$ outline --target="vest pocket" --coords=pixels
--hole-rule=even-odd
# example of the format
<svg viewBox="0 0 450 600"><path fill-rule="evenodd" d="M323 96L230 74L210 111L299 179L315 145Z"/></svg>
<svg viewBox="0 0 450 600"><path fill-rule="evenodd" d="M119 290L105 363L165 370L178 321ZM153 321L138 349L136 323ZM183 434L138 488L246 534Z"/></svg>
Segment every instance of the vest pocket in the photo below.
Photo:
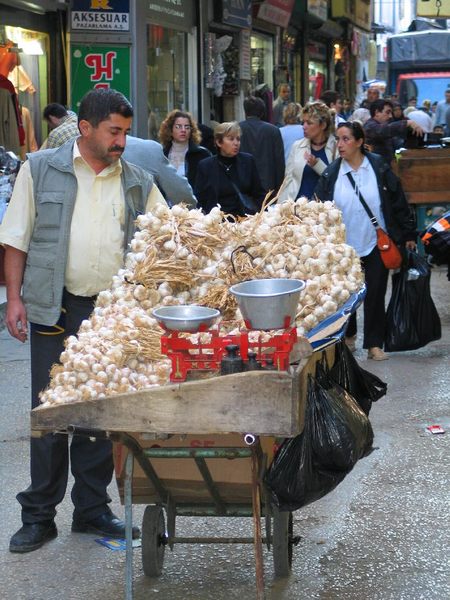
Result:
<svg viewBox="0 0 450 600"><path fill-rule="evenodd" d="M29 253L27 258L23 284L23 295L24 301L28 304L50 307L54 306L54 269L49 264L49 259L44 257L40 257Z"/></svg>
<svg viewBox="0 0 450 600"><path fill-rule="evenodd" d="M61 226L61 222L63 206L64 192L38 192L36 196L36 216L33 237L35 241L57 241L59 236L59 231Z"/></svg>

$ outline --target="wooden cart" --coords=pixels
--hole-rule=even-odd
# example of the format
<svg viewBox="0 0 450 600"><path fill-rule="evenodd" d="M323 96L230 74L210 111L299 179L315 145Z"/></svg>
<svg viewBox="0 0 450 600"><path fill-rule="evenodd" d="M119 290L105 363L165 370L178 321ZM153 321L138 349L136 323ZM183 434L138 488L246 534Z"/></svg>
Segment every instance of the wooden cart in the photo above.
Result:
<svg viewBox="0 0 450 600"><path fill-rule="evenodd" d="M31 412L32 435L39 435L52 431L63 431L81 435L105 436L117 443L114 450L116 474L121 498L125 505L126 539L126 599L132 599L132 548L131 531L133 503L148 504L142 522L142 557L144 574L151 576L160 575L166 544L172 549L175 543L253 543L255 550L256 588L258 600L264 598L264 584L262 544L273 550L275 576L286 576L290 572L293 546L299 541L292 534L292 514L279 512L272 504L263 482L265 472L273 457L275 440L298 435L302 431L305 412L307 375L313 372L321 353L315 352L306 340L301 340L295 349L298 360L289 372L267 371L254 371L159 387L130 394L113 396L92 401L37 408ZM188 538L175 536L176 515L197 516L253 516L254 538ZM335 349L332 345L327 351L329 363L333 362ZM261 535L261 515L265 516L265 536ZM167 527L163 509L167 516Z"/></svg>

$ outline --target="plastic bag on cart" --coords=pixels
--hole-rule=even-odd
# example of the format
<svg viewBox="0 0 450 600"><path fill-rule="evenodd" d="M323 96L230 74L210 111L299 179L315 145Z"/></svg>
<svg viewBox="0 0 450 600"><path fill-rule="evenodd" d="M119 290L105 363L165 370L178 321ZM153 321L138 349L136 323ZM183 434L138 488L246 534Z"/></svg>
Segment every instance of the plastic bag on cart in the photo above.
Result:
<svg viewBox="0 0 450 600"><path fill-rule="evenodd" d="M342 341L335 345L335 360L333 365L329 371L329 377L343 388L355 399L366 415L368 415L370 411L372 403L376 401L386 394L387 390L387 384L374 374L362 368L346 344Z"/></svg>
<svg viewBox="0 0 450 600"><path fill-rule="evenodd" d="M322 497L334 489L352 469L357 460L366 454L372 447L373 433L369 420L351 396L337 386L327 390L322 387L317 380L309 376L304 430L299 436L286 439L279 449L265 478L266 484L272 492L273 502L283 511L296 510Z"/></svg>
<svg viewBox="0 0 450 600"><path fill-rule="evenodd" d="M420 348L433 341L441 338L441 328L440 319L431 296L430 287L430 268L425 259L414 252L407 251L407 265L394 274L392 280L392 295L387 309L386 320L385 349L390 352L412 350ZM415 272L415 278L411 278L411 269Z"/></svg>

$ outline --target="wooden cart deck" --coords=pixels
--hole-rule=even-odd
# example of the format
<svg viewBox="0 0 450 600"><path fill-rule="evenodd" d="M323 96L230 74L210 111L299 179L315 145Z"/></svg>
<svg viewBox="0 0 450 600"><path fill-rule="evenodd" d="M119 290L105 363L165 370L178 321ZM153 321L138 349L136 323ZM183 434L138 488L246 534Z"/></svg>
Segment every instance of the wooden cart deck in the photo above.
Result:
<svg viewBox="0 0 450 600"><path fill-rule="evenodd" d="M302 338L296 349L299 364L291 367L290 372L268 371L254 371L156 387L146 390L87 401L39 407L31 411L31 427L32 433L67 430L70 425L78 427L114 432L169 434L203 434L236 432L289 437L297 435L303 429L305 406L307 375L312 372L321 353L314 353L309 343Z"/></svg>

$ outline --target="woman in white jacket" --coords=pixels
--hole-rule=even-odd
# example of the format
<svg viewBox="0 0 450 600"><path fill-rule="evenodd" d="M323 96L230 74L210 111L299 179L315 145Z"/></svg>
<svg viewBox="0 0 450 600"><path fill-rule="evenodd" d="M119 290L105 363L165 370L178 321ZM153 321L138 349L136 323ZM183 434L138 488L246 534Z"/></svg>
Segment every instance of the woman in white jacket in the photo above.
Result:
<svg viewBox="0 0 450 600"><path fill-rule="evenodd" d="M312 200L314 190L320 176L330 162L336 158L336 144L333 131L334 116L328 107L322 102L313 102L306 104L302 112L304 132L304 138L294 143L291 149L287 163L284 180L278 194L278 201L282 202L304 196Z"/></svg>

